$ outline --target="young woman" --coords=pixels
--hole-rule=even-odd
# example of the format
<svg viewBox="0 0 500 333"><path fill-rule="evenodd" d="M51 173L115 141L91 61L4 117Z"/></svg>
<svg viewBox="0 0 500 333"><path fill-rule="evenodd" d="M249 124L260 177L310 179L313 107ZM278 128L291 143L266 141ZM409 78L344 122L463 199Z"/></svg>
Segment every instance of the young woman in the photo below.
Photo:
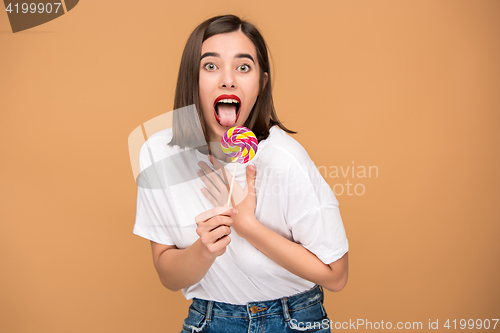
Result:
<svg viewBox="0 0 500 333"><path fill-rule="evenodd" d="M170 290L181 290L187 299L193 299L181 332L330 332L329 321L323 305L323 287L333 291L340 291L347 283L348 261L348 245L336 198L302 146L286 133L293 133L279 121L273 105L270 69L266 42L253 25L232 15L212 17L201 24L191 34L182 56L177 85L173 128L161 131L150 137L141 151L141 170L151 169L153 161L169 161L156 166L157 175L164 174L163 186L139 186L136 222L133 233L151 240L154 263L162 284ZM237 167L233 207L226 206L228 178L232 177L233 166L220 149L220 138L232 126L245 126L254 132L259 142L257 153L249 165ZM194 104L190 112L184 108Z"/></svg>

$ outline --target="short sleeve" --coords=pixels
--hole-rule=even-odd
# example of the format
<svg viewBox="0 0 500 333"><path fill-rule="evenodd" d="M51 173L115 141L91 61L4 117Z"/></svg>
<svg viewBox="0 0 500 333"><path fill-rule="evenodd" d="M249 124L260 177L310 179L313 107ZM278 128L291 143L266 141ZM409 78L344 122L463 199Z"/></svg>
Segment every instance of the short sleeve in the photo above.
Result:
<svg viewBox="0 0 500 333"><path fill-rule="evenodd" d="M138 185L136 215L135 224L133 229L133 233L139 236L164 245L175 245L171 235L171 231L175 218L175 211L172 206L173 201L169 190L166 184L161 165L160 161L166 157L165 149L163 140L156 138L150 138L142 147L140 153L140 169L141 173L138 180Z"/></svg>
<svg viewBox="0 0 500 333"><path fill-rule="evenodd" d="M347 237L339 209L339 203L333 192L312 161L308 159L305 163L293 163L289 170L287 183L288 191L286 220L294 241L301 244L315 255L325 264L329 264L341 258L349 249Z"/></svg>

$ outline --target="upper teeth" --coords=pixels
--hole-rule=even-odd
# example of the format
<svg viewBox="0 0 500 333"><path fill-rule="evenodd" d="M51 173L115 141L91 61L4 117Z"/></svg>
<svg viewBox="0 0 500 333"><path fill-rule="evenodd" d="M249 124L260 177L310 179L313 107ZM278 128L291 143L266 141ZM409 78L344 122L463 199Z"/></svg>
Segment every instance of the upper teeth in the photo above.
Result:
<svg viewBox="0 0 500 333"><path fill-rule="evenodd" d="M219 100L218 103L240 103L236 100L234 99L221 99L223 100Z"/></svg>

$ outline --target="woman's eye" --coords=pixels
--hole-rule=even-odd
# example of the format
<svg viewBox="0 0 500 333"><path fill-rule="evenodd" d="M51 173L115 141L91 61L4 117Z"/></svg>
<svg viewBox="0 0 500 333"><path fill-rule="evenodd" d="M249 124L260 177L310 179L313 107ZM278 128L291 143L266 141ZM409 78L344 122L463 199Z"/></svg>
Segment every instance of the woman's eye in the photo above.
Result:
<svg viewBox="0 0 500 333"><path fill-rule="evenodd" d="M238 70L242 72L248 72L250 69L251 68L247 65L242 65L238 67Z"/></svg>
<svg viewBox="0 0 500 333"><path fill-rule="evenodd" d="M215 64L211 63L207 63L204 67L209 71L213 71L218 67Z"/></svg>

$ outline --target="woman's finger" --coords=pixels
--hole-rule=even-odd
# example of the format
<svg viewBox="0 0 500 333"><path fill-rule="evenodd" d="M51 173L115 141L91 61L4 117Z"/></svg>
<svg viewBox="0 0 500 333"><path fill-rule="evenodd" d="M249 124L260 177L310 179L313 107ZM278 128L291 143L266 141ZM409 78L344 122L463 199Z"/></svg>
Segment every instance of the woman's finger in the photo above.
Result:
<svg viewBox="0 0 500 333"><path fill-rule="evenodd" d="M202 236L202 241L206 242L205 243L205 244L214 243L218 241L220 239L225 236L228 236L231 232L231 231L230 227L223 225L214 229Z"/></svg>
<svg viewBox="0 0 500 333"><path fill-rule="evenodd" d="M205 222L205 224L210 231L211 231L223 225L230 226L232 225L233 221L232 217L224 215L218 215L211 218Z"/></svg>
<svg viewBox="0 0 500 333"><path fill-rule="evenodd" d="M198 164L205 174L208 177L215 187L217 187L222 194L226 186L225 184L219 175L211 168L205 163L203 162L199 162Z"/></svg>
<svg viewBox="0 0 500 333"><path fill-rule="evenodd" d="M232 176L230 172L226 169L218 159L210 155L210 160L217 171L221 177L227 184L231 184ZM246 197L248 190L246 187L244 190L236 180L233 184L232 198L235 206L239 204ZM227 185L227 191L230 191L229 185ZM227 202L227 198L228 194L227 193L225 202Z"/></svg>
<svg viewBox="0 0 500 333"><path fill-rule="evenodd" d="M211 154L209 157L211 162L215 169L221 177L225 184L230 184L231 180L231 176L232 177L227 170L217 158L214 158Z"/></svg>
<svg viewBox="0 0 500 333"><path fill-rule="evenodd" d="M210 156L210 159L215 168L221 177L226 183L227 184L231 184L232 176L230 172L222 165L218 159L213 157L214 156ZM233 187L234 185L233 192L233 193L235 197L241 197L243 192L243 190L239 184L238 182L234 182ZM231 185L227 185L228 190L229 192L229 186Z"/></svg>
<svg viewBox="0 0 500 333"><path fill-rule="evenodd" d="M218 215L213 217L206 221L200 222L197 223L197 227L196 231L199 236L203 237L204 241L214 241L224 235L219 235L220 231L216 232L217 237L207 240L207 235L213 232L217 229L224 227L223 229L228 228L233 224L233 220L231 217L220 215Z"/></svg>
<svg viewBox="0 0 500 333"><path fill-rule="evenodd" d="M195 221L197 224L208 220L217 215L221 215L230 216L237 214L237 210L230 206L221 206L219 207L215 207L198 215L195 217Z"/></svg>
<svg viewBox="0 0 500 333"><path fill-rule="evenodd" d="M210 179L208 179L206 175L201 171L196 172L201 179L210 193L216 198L220 196L220 192L218 188L215 186L214 185Z"/></svg>
<svg viewBox="0 0 500 333"><path fill-rule="evenodd" d="M214 201L210 200L211 198L207 196L207 193L203 193L212 203L215 206L220 206L227 201L227 197L228 197L227 191L223 190L222 192L210 181L202 171L199 171L198 174L204 183L209 194L213 197Z"/></svg>
<svg viewBox="0 0 500 333"><path fill-rule="evenodd" d="M219 206L219 203L211 193L211 192L206 189L207 188L202 188L201 190L204 195L214 206L215 207Z"/></svg>

